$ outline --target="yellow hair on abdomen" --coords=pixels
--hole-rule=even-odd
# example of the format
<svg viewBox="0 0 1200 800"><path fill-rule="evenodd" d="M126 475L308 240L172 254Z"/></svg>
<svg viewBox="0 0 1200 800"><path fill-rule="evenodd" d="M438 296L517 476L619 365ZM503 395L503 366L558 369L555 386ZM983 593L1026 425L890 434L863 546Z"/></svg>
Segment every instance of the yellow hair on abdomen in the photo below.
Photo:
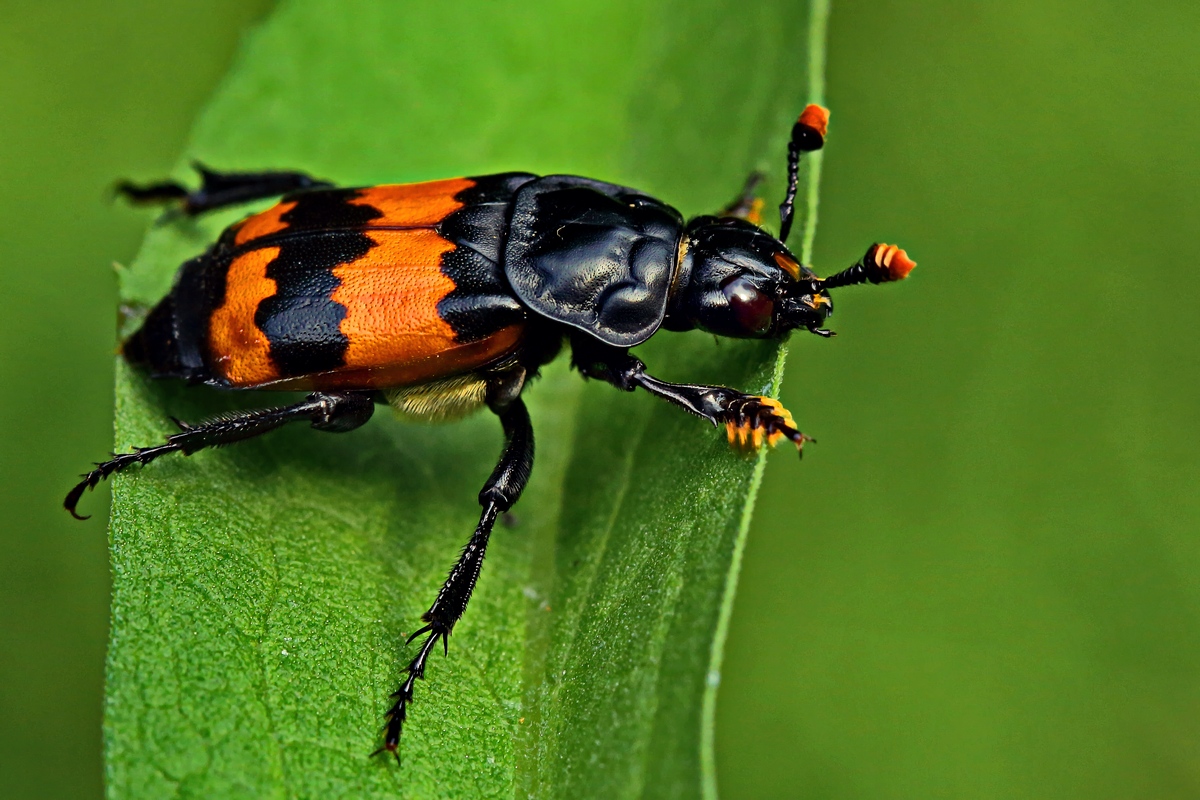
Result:
<svg viewBox="0 0 1200 800"><path fill-rule="evenodd" d="M467 374L444 379L426 384L385 390L385 396L397 415L403 418L426 422L446 422L458 420L474 412L485 404L487 384L483 378L475 374Z"/></svg>

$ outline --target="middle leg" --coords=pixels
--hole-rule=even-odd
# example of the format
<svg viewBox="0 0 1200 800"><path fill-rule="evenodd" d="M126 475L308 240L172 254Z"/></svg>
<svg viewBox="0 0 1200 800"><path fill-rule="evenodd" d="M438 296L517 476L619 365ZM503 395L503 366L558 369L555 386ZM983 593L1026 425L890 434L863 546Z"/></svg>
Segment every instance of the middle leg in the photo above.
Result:
<svg viewBox="0 0 1200 800"><path fill-rule="evenodd" d="M399 761L398 746L408 706L412 704L416 679L423 679L427 660L440 639L444 653L448 652L448 638L467 606L480 573L491 532L497 518L510 509L520 496L529 478L534 456L533 431L527 410L521 398L516 396L499 415L504 429L506 442L501 458L478 496L482 512L474 533L450 571L434 602L421 619L426 624L410 636L408 642L426 636L418 652L406 669L407 677L392 697L395 701L387 716L384 745L372 755L390 751Z"/></svg>

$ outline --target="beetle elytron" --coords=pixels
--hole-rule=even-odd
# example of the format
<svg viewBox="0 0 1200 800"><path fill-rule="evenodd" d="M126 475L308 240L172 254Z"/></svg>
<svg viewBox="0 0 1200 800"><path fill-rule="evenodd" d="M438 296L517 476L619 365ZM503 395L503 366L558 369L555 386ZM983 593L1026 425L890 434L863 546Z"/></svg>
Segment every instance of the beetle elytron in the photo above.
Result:
<svg viewBox="0 0 1200 800"><path fill-rule="evenodd" d="M228 389L306 390L311 394L293 405L248 411L181 428L162 443L98 463L68 495L63 505L73 514L83 493L114 473L176 451L184 454L257 436L290 422L307 421L318 430L344 433L368 422L376 403L388 403L404 415L427 420L455 419L484 406L499 416L506 437L502 456L478 497L483 511L474 533L410 641L425 636L387 715L382 751L396 752L414 687L439 639L444 645L470 600L495 520L518 500L530 474L534 453L533 429L521 396L525 384L568 342L576 370L629 392L640 388L717 425L725 424L730 443L753 449L786 437L800 449L808 441L779 402L722 387L669 383L656 379L628 351L660 330L683 331L698 328L726 337L781 339L799 327L825 337L833 287L902 280L915 265L899 247L874 244L857 264L827 279L819 279L784 246L791 226L801 153L822 148L828 114L811 104L793 125L779 239L760 229L753 177L741 197L723 212L686 221L674 208L633 189L574 176L516 173L344 190L297 172L219 173L198 166L203 185L195 192L173 182L118 188L131 201L167 204L187 216L282 194L280 203L227 228L209 250L181 266L172 289L122 347L125 358L152 374Z"/></svg>

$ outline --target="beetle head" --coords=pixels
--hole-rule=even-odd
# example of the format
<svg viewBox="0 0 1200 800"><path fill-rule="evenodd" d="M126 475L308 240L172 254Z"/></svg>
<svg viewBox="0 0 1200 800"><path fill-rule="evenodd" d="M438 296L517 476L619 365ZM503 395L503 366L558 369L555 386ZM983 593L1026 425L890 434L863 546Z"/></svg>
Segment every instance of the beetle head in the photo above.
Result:
<svg viewBox="0 0 1200 800"><path fill-rule="evenodd" d="M742 338L782 338L799 327L826 337L834 335L822 326L834 309L829 289L865 282L880 283L903 279L915 265L902 250L894 245L873 244L861 260L847 270L823 280L792 256L786 245L753 224L737 218L703 216L690 221L681 248L676 285L664 325L669 329L684 330L698 327L718 335Z"/></svg>

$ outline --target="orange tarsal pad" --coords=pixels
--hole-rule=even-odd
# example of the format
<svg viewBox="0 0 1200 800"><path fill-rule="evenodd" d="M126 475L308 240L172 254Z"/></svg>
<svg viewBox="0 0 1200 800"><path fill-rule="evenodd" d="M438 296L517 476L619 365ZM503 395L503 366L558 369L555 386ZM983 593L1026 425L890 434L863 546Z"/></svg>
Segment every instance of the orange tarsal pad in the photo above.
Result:
<svg viewBox="0 0 1200 800"><path fill-rule="evenodd" d="M730 445L736 449L754 453L766 443L773 447L786 435L779 429L770 430L762 424L755 424L756 418L740 422L730 421L726 422L727 439ZM780 402L771 398L760 396L755 398L789 428L795 430L796 426L791 414ZM803 439L797 446L802 447Z"/></svg>

